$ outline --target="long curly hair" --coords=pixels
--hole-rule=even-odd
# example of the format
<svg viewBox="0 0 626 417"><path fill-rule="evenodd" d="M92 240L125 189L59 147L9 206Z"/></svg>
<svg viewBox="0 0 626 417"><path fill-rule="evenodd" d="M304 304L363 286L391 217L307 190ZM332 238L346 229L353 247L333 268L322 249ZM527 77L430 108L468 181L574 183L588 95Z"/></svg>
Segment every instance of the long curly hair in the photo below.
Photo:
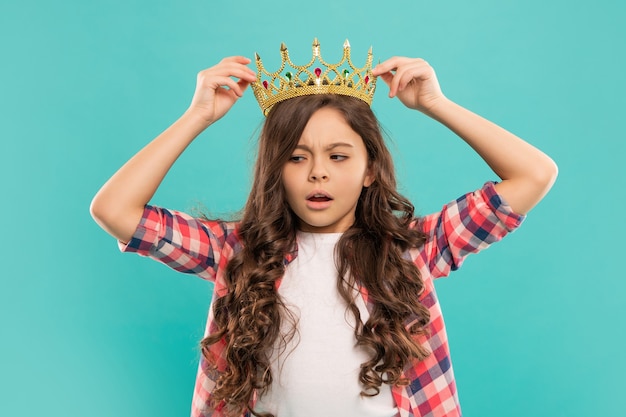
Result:
<svg viewBox="0 0 626 417"><path fill-rule="evenodd" d="M248 411L259 416L250 405L255 390L261 394L273 383L269 357L272 349L286 346L286 342L294 335L297 324L277 293L277 282L285 273L285 256L295 248L295 237L299 220L287 204L282 179L282 170L299 141L303 129L314 112L326 105L341 112L352 129L361 136L366 147L370 169L375 179L371 186L363 188L357 204L354 223L341 237L336 248L338 276L337 290L356 319L355 335L357 343L371 353L370 359L361 365L359 379L363 386L362 395L369 396L377 395L382 384L398 385L407 384L401 377L403 368L412 360L423 360L429 353L416 340L416 336L424 333L430 318L428 309L418 301L424 285L417 267L403 256L408 249L421 246L425 240L424 234L410 224L415 221L413 205L397 191L393 162L382 136L378 121L367 104L355 98L338 95L314 95L295 98L276 104L268 116L261 132L252 188L244 210L238 231L243 247L229 262L225 272L228 294L214 301L214 319L218 330L201 341L203 354L207 358L210 345L220 342L226 343L227 368L219 377L212 395L215 402L225 402L228 415L236 416ZM354 299L356 287L364 287L373 306L369 319L364 324ZM280 332L285 319L290 322L292 330L288 335Z"/></svg>

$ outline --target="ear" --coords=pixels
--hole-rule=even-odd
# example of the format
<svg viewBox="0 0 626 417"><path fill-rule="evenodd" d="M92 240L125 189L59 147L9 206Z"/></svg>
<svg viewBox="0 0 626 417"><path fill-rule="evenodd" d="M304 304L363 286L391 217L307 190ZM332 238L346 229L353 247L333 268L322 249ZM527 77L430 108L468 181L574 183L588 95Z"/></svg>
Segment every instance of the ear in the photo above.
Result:
<svg viewBox="0 0 626 417"><path fill-rule="evenodd" d="M372 167L370 165L366 171L363 183L363 186L367 188L373 184L375 180L375 177L373 173Z"/></svg>

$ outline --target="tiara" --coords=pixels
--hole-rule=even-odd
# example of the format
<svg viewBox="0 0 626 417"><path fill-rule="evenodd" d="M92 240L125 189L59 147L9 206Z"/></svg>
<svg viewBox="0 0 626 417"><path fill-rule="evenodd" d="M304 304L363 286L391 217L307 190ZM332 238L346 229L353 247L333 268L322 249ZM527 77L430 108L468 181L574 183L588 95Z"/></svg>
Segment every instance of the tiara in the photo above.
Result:
<svg viewBox="0 0 626 417"><path fill-rule="evenodd" d="M263 66L260 56L255 53L257 69L257 80L251 86L263 113L267 116L274 104L295 97L319 94L337 94L355 97L362 100L371 105L375 90L376 78L372 74L372 48L369 49L365 65L361 68L354 67L350 57L350 45L347 39L344 43L342 60L336 64L330 64L324 61L320 52L320 45L316 37L312 45L313 57L305 66L299 66L292 63L286 46L283 42L280 49L282 60L282 64L276 72L268 72Z"/></svg>

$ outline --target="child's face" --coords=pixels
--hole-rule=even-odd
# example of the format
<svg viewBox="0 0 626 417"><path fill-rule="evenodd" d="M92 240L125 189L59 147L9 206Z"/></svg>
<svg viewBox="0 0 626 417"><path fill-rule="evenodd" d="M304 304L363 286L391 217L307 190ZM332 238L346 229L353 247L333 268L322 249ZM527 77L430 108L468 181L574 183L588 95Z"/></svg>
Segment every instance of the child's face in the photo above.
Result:
<svg viewBox="0 0 626 417"><path fill-rule="evenodd" d="M369 173L367 152L362 139L346 122L341 113L334 108L324 107L314 113L303 130L300 140L290 159L283 168L283 182L288 203L300 220L300 230L321 233L344 232L354 223L357 202L363 187L371 185L374 177Z"/></svg>

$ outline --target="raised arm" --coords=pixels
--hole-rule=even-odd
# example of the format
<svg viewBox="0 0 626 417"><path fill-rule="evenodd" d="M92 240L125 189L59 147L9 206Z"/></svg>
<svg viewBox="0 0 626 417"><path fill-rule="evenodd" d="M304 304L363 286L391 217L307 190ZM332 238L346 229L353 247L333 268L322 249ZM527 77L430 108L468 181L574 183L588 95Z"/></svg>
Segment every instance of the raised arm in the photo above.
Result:
<svg viewBox="0 0 626 417"><path fill-rule="evenodd" d="M152 197L170 168L190 143L205 129L224 115L244 92L248 85L256 79L256 73L246 66L251 60L243 57L230 57L223 60L215 66L198 73L196 89L191 104L185 113L175 122L122 166L101 188L92 200L90 211L93 218L104 230L119 240L126 242L131 238L142 215L144 207Z"/></svg>
<svg viewBox="0 0 626 417"><path fill-rule="evenodd" d="M397 96L407 107L415 109L444 124L470 145L502 180L496 187L498 191L517 213L525 214L541 200L551 187L555 180L558 172L557 166L552 159L539 150L508 131L460 106L445 97L442 93L433 68L423 59L416 58L394 57L376 66L373 71L374 75L381 77L390 88L389 97Z"/></svg>

